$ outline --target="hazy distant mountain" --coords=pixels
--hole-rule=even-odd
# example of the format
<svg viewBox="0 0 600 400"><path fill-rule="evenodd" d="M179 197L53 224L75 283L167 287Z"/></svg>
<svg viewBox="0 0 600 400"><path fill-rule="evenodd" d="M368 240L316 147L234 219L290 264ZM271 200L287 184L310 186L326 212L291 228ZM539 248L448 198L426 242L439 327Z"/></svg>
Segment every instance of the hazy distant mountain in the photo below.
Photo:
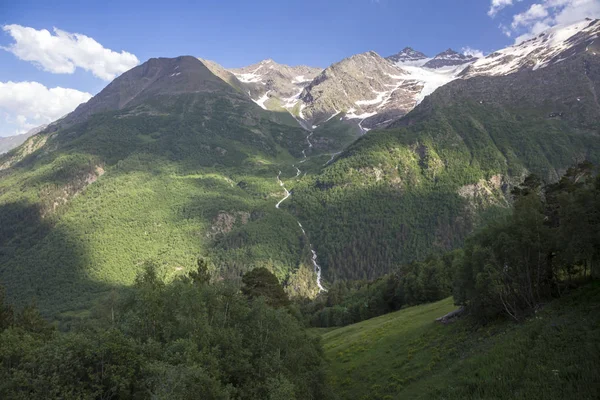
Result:
<svg viewBox="0 0 600 400"><path fill-rule="evenodd" d="M12 149L17 147L23 143L28 138L40 132L48 126L46 125L42 125L32 129L26 133L12 136L4 137L0 137L0 154L6 153Z"/></svg>

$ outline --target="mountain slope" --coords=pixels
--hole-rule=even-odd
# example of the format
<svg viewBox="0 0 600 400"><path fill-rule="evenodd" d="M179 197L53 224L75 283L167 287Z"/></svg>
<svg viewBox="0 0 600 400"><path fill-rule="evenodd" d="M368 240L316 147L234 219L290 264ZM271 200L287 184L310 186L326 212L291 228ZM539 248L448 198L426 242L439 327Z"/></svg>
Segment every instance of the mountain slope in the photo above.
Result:
<svg viewBox="0 0 600 400"><path fill-rule="evenodd" d="M583 52L591 52L600 53L600 45L597 40L600 33L600 20L587 19L570 25L554 27L540 34L536 37L518 44L495 52L484 58L478 60L465 70L463 76L467 78L481 75L492 76L505 75L525 69L534 70L558 63Z"/></svg>
<svg viewBox="0 0 600 400"><path fill-rule="evenodd" d="M146 262L159 262L161 272L169 279L193 269L198 256L209 256L214 279L239 277L241 271L257 266L269 267L292 287L303 288L303 295L310 296L316 289L309 245L295 218L274 206L285 195L277 180L279 170L284 178L297 174L292 164L301 157L306 144L306 132L299 127L278 123L276 114L262 110L245 95L215 76L196 58L182 57L174 59L153 59L119 77L95 97L49 129L29 139L25 144L0 158L0 260L0 279L7 288L8 297L20 304L34 297L44 313L50 314L82 307L114 289L129 285Z"/></svg>
<svg viewBox="0 0 600 400"><path fill-rule="evenodd" d="M300 96L300 100L295 109L299 118L307 121L309 125L317 126L341 112L345 113L344 118L355 120L363 132L387 120L391 120L404 114L414 106L414 95L420 91L421 87L405 73L374 52L368 52L350 57L332 65L326 69L307 86Z"/></svg>
<svg viewBox="0 0 600 400"><path fill-rule="evenodd" d="M299 78L301 72L267 60L249 68L232 72L196 58L152 59L117 78L98 95L0 159L0 279L6 283L10 298L20 302L35 297L46 314L74 309L115 288L129 285L144 263L161 261L162 271L169 279L194 267L198 255L210 256L214 278L239 278L240 273L255 266L267 266L294 291L309 296L317 294L315 250L327 281L378 277L396 265L459 246L467 234L490 214L505 212L511 186L532 171L550 181L574 163L585 159L600 162L599 121L600 60L594 38L598 20L577 25L577 32L562 41L535 41L537 48L546 49L551 56L568 55L565 59L522 68L511 74L469 76L471 68L460 77L465 64L427 68L421 65L425 59L394 64L372 52L352 56L323 70L310 82ZM278 98L299 92L281 104ZM367 131L389 125L392 129Z"/></svg>
<svg viewBox="0 0 600 400"><path fill-rule="evenodd" d="M600 300L600 289L597 284L578 289L564 298L552 302L536 313L535 317L520 325L497 321L480 328L463 319L448 325L438 324L435 320L455 308L450 298L436 303L409 308L322 334L322 339L329 365L330 381L341 399L373 398L448 399L542 399L595 398L599 395L599 378L595 372L600 366L600 360L595 349L599 344L599 316L595 311Z"/></svg>
<svg viewBox="0 0 600 400"><path fill-rule="evenodd" d="M264 109L280 110L288 103L297 97L308 83L323 70L321 68L317 68L305 66L289 66L277 63L270 59L246 67L228 70L235 75L237 79L243 83L247 92L254 102Z"/></svg>
<svg viewBox="0 0 600 400"><path fill-rule="evenodd" d="M600 107L596 96L600 83L600 56L589 50L567 60L535 71L526 70L505 76L458 79L440 88L389 129L370 132L348 148L310 182L304 182L295 189L290 206L315 236L316 248L323 261L324 275L328 280L371 278L385 273L398 264L457 247L468 233L490 213L501 212L508 203L510 187L532 172L551 182L573 164L587 159L595 163L600 162Z"/></svg>

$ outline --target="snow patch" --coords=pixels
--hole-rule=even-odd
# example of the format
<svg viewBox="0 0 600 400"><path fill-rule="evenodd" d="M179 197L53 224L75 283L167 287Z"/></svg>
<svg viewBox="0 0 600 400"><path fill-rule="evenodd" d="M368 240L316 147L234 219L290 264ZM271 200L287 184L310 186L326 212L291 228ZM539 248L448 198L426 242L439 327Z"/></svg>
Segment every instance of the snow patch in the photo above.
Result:
<svg viewBox="0 0 600 400"><path fill-rule="evenodd" d="M346 118L349 119L361 119L363 120L377 114L377 112L367 112L359 115L355 114L356 109L350 109L346 114Z"/></svg>
<svg viewBox="0 0 600 400"><path fill-rule="evenodd" d="M245 73L241 74L235 73L234 74L241 82L246 83L262 83L262 76L257 74L256 73L264 66L262 65L261 65L253 71L249 73Z"/></svg>
<svg viewBox="0 0 600 400"><path fill-rule="evenodd" d="M252 99L253 103L254 102L262 108L266 110L265 102L269 99L268 95L270 91L269 89L263 96L256 100Z"/></svg>
<svg viewBox="0 0 600 400"><path fill-rule="evenodd" d="M377 98L370 100L361 100L355 101L355 104L360 106L361 105L371 105L380 104L383 100L389 93L390 92L381 92L373 91L373 93L377 94Z"/></svg>
<svg viewBox="0 0 600 400"><path fill-rule="evenodd" d="M600 34L600 23L586 20L569 25L556 26L545 31L533 38L495 52L476 61L469 72L469 76L483 75L492 76L504 75L512 73L533 64L532 70L536 70L548 66L562 52L590 39L595 39L595 35Z"/></svg>

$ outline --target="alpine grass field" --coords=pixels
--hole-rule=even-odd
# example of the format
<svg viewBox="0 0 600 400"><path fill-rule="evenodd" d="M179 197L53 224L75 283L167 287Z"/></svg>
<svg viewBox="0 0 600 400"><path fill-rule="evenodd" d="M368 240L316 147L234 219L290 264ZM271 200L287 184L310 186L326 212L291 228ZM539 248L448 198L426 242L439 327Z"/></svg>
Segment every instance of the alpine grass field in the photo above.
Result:
<svg viewBox="0 0 600 400"><path fill-rule="evenodd" d="M345 327L329 330L314 329L313 333L320 334L328 363L329 381L340 399L449 399L597 399L600 395L600 376L597 372L600 367L600 284L596 282L576 290L566 297L550 302L521 324L499 321L482 326L466 318L444 325L433 320L456 308L451 298L434 303L412 307Z"/></svg>

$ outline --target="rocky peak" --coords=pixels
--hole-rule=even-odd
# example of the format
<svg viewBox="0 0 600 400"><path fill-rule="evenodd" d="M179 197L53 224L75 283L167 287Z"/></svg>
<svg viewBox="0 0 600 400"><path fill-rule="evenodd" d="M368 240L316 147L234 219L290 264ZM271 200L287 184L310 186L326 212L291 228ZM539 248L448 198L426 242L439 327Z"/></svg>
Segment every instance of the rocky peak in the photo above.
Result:
<svg viewBox="0 0 600 400"><path fill-rule="evenodd" d="M80 122L91 115L99 112L112 111L139 104L152 97L163 95L175 95L187 93L212 92L220 92L231 93L233 89L222 80L216 76L197 58L190 56L182 56L174 58L153 58L121 75L114 80L99 93L87 102L82 104L74 111L62 120L61 123L68 124Z"/></svg>
<svg viewBox="0 0 600 400"><path fill-rule="evenodd" d="M443 52L439 53L432 59L423 65L426 68L438 69L438 68L454 66L470 63L478 59L472 56L459 53L450 48Z"/></svg>
<svg viewBox="0 0 600 400"><path fill-rule="evenodd" d="M258 104L263 108L268 109L276 108L283 104L287 104L295 98L297 98L304 87L312 81L323 69L300 65L302 66L290 66L278 63L271 59L267 59L249 66L228 70L244 85L246 93ZM272 98L277 100L274 106L266 102Z"/></svg>
<svg viewBox="0 0 600 400"><path fill-rule="evenodd" d="M406 47L401 51L393 55L386 57L387 60L393 63L401 65L403 64L412 63L427 59L427 57L423 52L417 51L410 47Z"/></svg>
<svg viewBox="0 0 600 400"><path fill-rule="evenodd" d="M345 120L353 120L363 132L383 121L388 120L403 114L414 105L414 91L418 89L413 81L408 78L408 74L373 51L354 55L329 66L310 83L301 94L297 117L305 121L310 125L317 126L329 120L339 113L344 113Z"/></svg>

